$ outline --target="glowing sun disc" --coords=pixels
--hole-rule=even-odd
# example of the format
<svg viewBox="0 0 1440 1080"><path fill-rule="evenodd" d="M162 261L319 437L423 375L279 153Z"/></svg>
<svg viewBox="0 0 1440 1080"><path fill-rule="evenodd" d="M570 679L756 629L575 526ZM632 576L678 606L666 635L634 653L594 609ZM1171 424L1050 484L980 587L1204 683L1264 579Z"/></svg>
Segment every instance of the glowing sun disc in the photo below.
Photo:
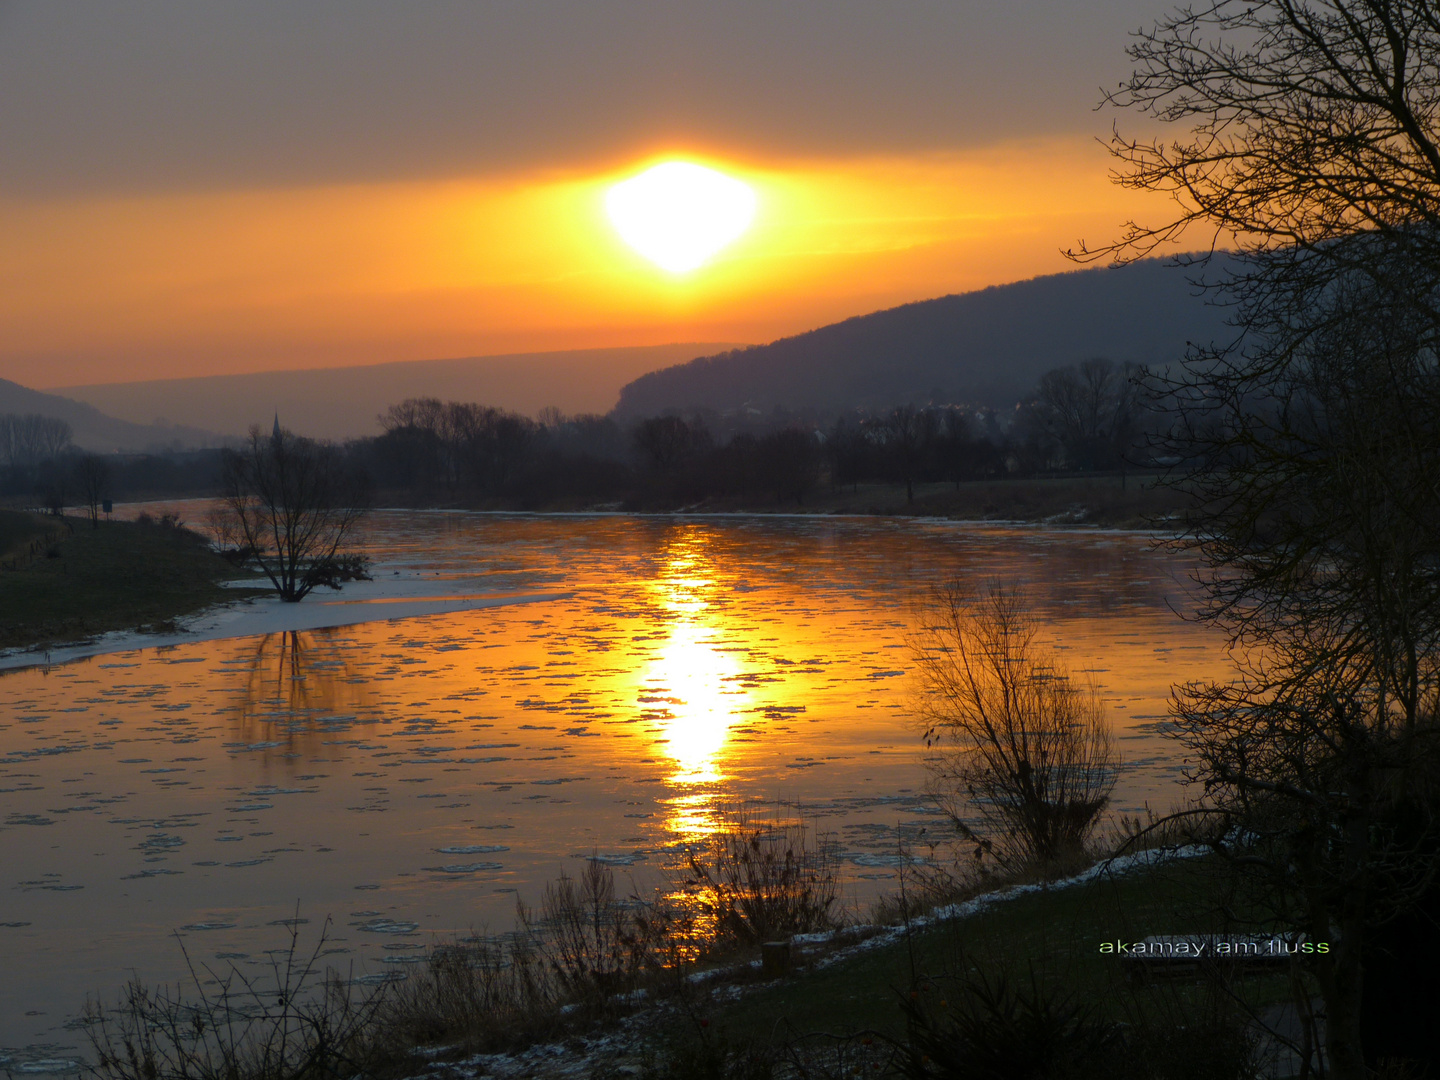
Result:
<svg viewBox="0 0 1440 1080"><path fill-rule="evenodd" d="M756 195L748 185L714 170L688 162L673 161L660 164L611 188L605 198L608 217L621 238L640 254L665 269L676 273L696 269L741 236L752 222L756 207Z"/></svg>

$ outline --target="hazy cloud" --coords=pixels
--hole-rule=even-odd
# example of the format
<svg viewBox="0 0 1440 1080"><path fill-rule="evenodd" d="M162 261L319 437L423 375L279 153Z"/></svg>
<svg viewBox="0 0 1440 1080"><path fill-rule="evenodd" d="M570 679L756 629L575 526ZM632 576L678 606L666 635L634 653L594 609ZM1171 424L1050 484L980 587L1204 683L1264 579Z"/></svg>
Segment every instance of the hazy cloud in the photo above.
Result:
<svg viewBox="0 0 1440 1080"><path fill-rule="evenodd" d="M1106 129L1092 111L1099 87L1125 74L1125 33L1165 9L1151 0L970 0L759 2L755 0L476 0L378 3L371 0L249 0L245 4L182 0L104 5L37 0L0 5L0 191L23 195L224 188L474 175L521 169L587 167L677 145L766 159L946 150L1009 138Z"/></svg>

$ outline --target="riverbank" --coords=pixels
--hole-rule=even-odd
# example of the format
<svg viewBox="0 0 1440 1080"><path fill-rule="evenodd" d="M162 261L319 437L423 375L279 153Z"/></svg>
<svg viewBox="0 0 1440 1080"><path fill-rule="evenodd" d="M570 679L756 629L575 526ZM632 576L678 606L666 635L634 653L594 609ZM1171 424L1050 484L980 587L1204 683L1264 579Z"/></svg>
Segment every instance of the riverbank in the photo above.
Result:
<svg viewBox="0 0 1440 1080"><path fill-rule="evenodd" d="M72 643L121 629L157 633L175 630L177 620L238 596L235 589L225 584L251 578L211 549L208 539L177 525L153 520L91 522L80 517L54 518L14 511L0 511L0 540L8 540L0 569L0 649L25 649ZM255 588L269 586L257 580Z"/></svg>
<svg viewBox="0 0 1440 1080"><path fill-rule="evenodd" d="M803 499L747 496L710 496L698 499L679 493L617 491L604 496L574 494L542 499L517 492L485 497L384 489L375 492L375 505L393 509L573 514L594 513L636 513L828 515L937 518L968 522L1047 525L1052 527L1095 526L1133 530L1169 530L1192 502L1183 492L1159 484L1157 474L1089 475L973 480L960 483L918 483L909 493L903 483L865 483L837 488L822 484L806 492ZM162 507L210 497L199 492L126 505Z"/></svg>
<svg viewBox="0 0 1440 1080"><path fill-rule="evenodd" d="M1285 1027L1293 978L1284 965L1180 964L1176 974L1157 970L1106 947L1159 934L1216 940L1236 931L1234 897L1214 856L1183 848L1107 859L1068 879L1000 887L899 925L851 927L834 934L800 936L791 943L791 972L778 979L759 961L691 976L643 1007L607 1024L572 1026L567 1037L507 1053L473 1053L457 1042L415 1051L426 1066L397 1073L456 1077L572 1078L637 1076L652 1080L752 1080L782 1076L945 1077L989 1066L983 1075L1046 1075L1043 1057L1073 1047L1064 1076L1190 1080L1291 1075L1298 1061L1270 1026Z"/></svg>
<svg viewBox="0 0 1440 1080"><path fill-rule="evenodd" d="M1155 475L1074 476L916 484L911 492L901 483L864 483L842 488L816 487L799 500L748 496L712 496L694 501L683 494L635 493L615 501L599 501L578 495L546 500L517 497L410 501L400 493L382 493L383 504L400 507L532 512L536 513L587 512L850 515L859 516L939 518L958 521L1104 527L1136 530L1166 528L1181 517L1190 502L1186 494L1158 485Z"/></svg>
<svg viewBox="0 0 1440 1080"><path fill-rule="evenodd" d="M825 512L940 517L966 521L1010 521L1059 526L1086 525L1128 529L1167 528L1191 505L1188 496L1171 488L1158 486L1154 475L1135 476L1093 476L971 481L958 484L916 484L913 502L909 502L903 484L860 486L858 490L826 493Z"/></svg>
<svg viewBox="0 0 1440 1080"><path fill-rule="evenodd" d="M1158 971L1106 946L1163 934L1213 942L1237 931L1235 898L1214 856L1183 848L1107 859L1068 879L995 887L903 923L797 936L790 942L788 971L780 975L758 959L652 982L648 989L614 995L582 979L566 993L531 996L520 988L533 974L523 953L504 963L488 937L432 946L430 958L384 992L332 1019L351 1020L349 1052L361 1074L391 1077L612 1078L750 1080L783 1076L949 1076L952 1072L912 1069L931 1053L967 1055L971 1039L997 1068L985 1075L1051 1075L1042 1056L1072 1050L1064 1076L1121 1079L1161 1076L1189 1080L1290 1075L1287 1057L1261 1018L1282 1015L1293 977L1284 964L1179 964L1177 973ZM582 966L600 957L576 956Z"/></svg>

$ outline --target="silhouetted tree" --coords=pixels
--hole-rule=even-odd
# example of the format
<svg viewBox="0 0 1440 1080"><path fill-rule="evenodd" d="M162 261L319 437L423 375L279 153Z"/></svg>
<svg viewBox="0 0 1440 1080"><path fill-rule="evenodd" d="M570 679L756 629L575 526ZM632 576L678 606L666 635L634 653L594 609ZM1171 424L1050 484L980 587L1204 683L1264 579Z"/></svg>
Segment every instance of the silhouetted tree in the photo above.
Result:
<svg viewBox="0 0 1440 1080"><path fill-rule="evenodd" d="M820 465L820 452L814 435L810 432L791 428L769 434L759 441L757 449L768 482L777 500L792 500L798 504L802 503L806 493L813 489L819 479Z"/></svg>
<svg viewBox="0 0 1440 1080"><path fill-rule="evenodd" d="M825 453L830 462L832 483L838 487L849 485L857 491L871 447L867 432L855 419L841 416L830 429L825 444Z"/></svg>
<svg viewBox="0 0 1440 1080"><path fill-rule="evenodd" d="M73 476L69 461L51 457L40 460L32 470L36 478L36 485L43 505L51 515L58 517L62 516L69 497Z"/></svg>
<svg viewBox="0 0 1440 1080"><path fill-rule="evenodd" d="M0 418L0 461L11 468L31 470L41 462L58 458L70 445L73 433L70 425L62 419L36 414L2 414Z"/></svg>
<svg viewBox="0 0 1440 1080"><path fill-rule="evenodd" d="M708 448L711 442L708 431L702 426L693 425L679 416L667 415L643 420L636 426L633 436L635 444L647 466L656 473L670 474L676 471L681 464L697 455L702 450Z"/></svg>
<svg viewBox="0 0 1440 1080"><path fill-rule="evenodd" d="M518 472L539 431L538 424L521 415L493 408L453 403L449 406L449 429L452 434L455 455L462 464L464 475L479 491L490 493L501 492Z"/></svg>
<svg viewBox="0 0 1440 1080"><path fill-rule="evenodd" d="M258 427L252 427L245 450L226 452L223 460L222 505L216 520L218 530L248 550L284 601L297 602L319 585L338 590L342 582L367 577L365 557L342 549L368 506L364 482L348 470L336 449L277 428L273 435L263 435Z"/></svg>
<svg viewBox="0 0 1440 1080"><path fill-rule="evenodd" d="M1116 467L1121 463L1135 429L1139 405L1139 394L1135 369L1130 365L1117 365L1108 359L1094 358L1075 365L1049 370L1039 380L1036 405L1037 418L1061 449L1068 467L1079 470L1092 470Z"/></svg>
<svg viewBox="0 0 1440 1080"><path fill-rule="evenodd" d="M569 417L561 427L555 430L552 436L560 447L578 454L618 461L629 456L624 433L615 420L608 416L596 414L580 414Z"/></svg>
<svg viewBox="0 0 1440 1080"><path fill-rule="evenodd" d="M112 472L108 463L97 454L87 453L75 458L74 471L76 481L92 522L92 527L97 529L102 505L107 496Z"/></svg>
<svg viewBox="0 0 1440 1080"><path fill-rule="evenodd" d="M934 443L934 450L938 475L952 482L957 490L965 478L977 471L977 455L967 419L960 409L952 407L938 411Z"/></svg>
<svg viewBox="0 0 1440 1080"><path fill-rule="evenodd" d="M1325 1004L1327 1067L1336 1080L1359 1080L1404 1032L1378 1027L1368 1046L1361 1029L1372 987L1366 943L1374 928L1434 896L1440 800L1434 786L1440 681L1440 376L1440 20L1431 4L1412 0L1221 0L1180 10L1134 38L1134 73L1108 100L1191 129L1184 136L1112 140L1125 186L1174 195L1177 211L1155 224L1130 224L1116 243L1075 255L1136 258L1199 227L1202 248L1232 247L1227 266L1209 279L1233 313L1235 341L1193 351L1179 370L1158 382L1172 402L1171 448L1200 503L1183 543L1209 566L1202 617L1227 631L1248 662L1232 682L1189 687L1176 702L1182 734L1208 797L1235 820L1241 867L1263 876L1278 907L1332 947L1314 967Z"/></svg>
<svg viewBox="0 0 1440 1080"><path fill-rule="evenodd" d="M886 418L883 430L892 468L905 485L908 505L914 503L914 484L920 472L935 427L933 414L909 404L895 407Z"/></svg>
<svg viewBox="0 0 1440 1080"><path fill-rule="evenodd" d="M390 407L377 418L385 431L377 446L379 453L392 466L402 488L428 490L436 483L453 484L453 471L446 459L446 446L442 433L443 405L437 398L412 398Z"/></svg>

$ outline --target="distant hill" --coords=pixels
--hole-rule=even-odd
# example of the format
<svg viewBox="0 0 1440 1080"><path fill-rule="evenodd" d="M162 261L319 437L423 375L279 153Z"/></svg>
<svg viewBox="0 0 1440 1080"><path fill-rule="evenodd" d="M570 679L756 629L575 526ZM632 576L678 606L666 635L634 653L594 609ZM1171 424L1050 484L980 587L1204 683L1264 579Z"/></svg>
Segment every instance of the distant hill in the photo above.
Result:
<svg viewBox="0 0 1440 1080"><path fill-rule="evenodd" d="M532 415L550 404L567 413L610 412L624 383L645 372L733 345L711 342L444 359L322 369L308 369L68 387L63 392L130 421L145 423L162 417L179 418L231 435L241 435L255 422L267 427L277 411L282 424L306 436L339 439L380 433L376 414L406 398L429 396L498 406Z"/></svg>
<svg viewBox="0 0 1440 1080"><path fill-rule="evenodd" d="M881 408L908 402L963 402L1009 408L1029 393L1044 370L1092 357L1165 365L1183 355L1187 341L1211 341L1229 336L1221 312L1196 295L1183 270L1151 259L1125 267L1080 270L910 304L854 318L769 344L721 353L644 375L622 388L617 414L634 417L699 406L726 412L748 407L767 412L775 406L833 414L858 407Z"/></svg>
<svg viewBox="0 0 1440 1080"><path fill-rule="evenodd" d="M221 445L224 440L213 432L191 427L131 423L105 414L91 405L66 397L34 390L17 383L0 379L0 413L37 414L62 419L71 425L74 443L83 449L105 453L117 451L137 452L204 447Z"/></svg>

